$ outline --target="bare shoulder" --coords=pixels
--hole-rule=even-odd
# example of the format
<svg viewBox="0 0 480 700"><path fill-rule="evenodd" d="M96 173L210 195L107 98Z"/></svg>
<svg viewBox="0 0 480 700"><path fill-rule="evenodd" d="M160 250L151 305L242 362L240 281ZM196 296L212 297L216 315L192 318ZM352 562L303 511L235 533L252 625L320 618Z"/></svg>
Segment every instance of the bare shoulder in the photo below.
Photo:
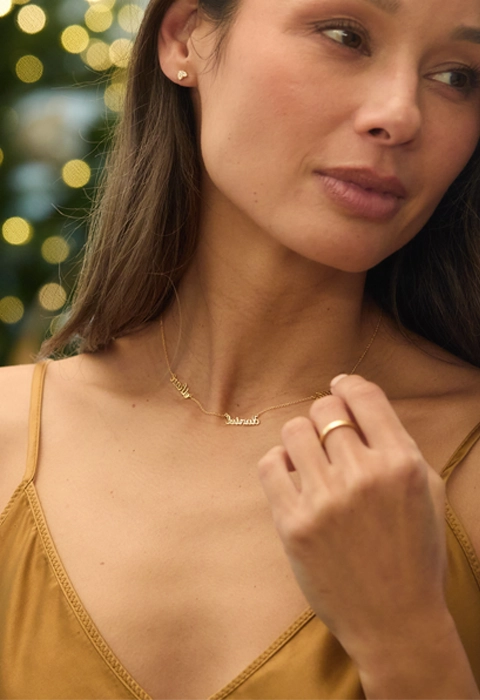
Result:
<svg viewBox="0 0 480 700"><path fill-rule="evenodd" d="M480 521L478 514L480 507L480 438L475 444L475 437L480 434L480 369L457 358L422 338L399 333L391 326L388 333L384 335L381 360L371 374L385 390L406 429L415 440L427 462L438 474L442 473L453 455L461 456L447 483L447 495L454 510L469 536L480 560ZM469 452L460 448L469 441Z"/></svg>
<svg viewBox="0 0 480 700"><path fill-rule="evenodd" d="M473 368L464 372L464 383L460 387L454 405L456 409L451 415L452 424L456 419L464 425L462 443L467 439L469 444L469 452L458 463L448 482L447 495L451 505L457 516L467 532L479 560L480 560L480 521L478 514L480 507L480 370Z"/></svg>
<svg viewBox="0 0 480 700"><path fill-rule="evenodd" d="M8 503L12 495L24 477L27 460L31 393L35 364L0 368L0 447L0 515ZM56 429L61 426L64 413L66 421L72 404L79 404L79 396L83 399L94 391L95 386L103 386L109 378L110 364L99 357L75 356L48 363L45 385L45 393L48 397L47 406L51 410L42 412L42 433L54 424Z"/></svg>
<svg viewBox="0 0 480 700"><path fill-rule="evenodd" d="M378 363L373 370L373 382L378 377L378 384L384 388L408 430L416 440L432 465L440 469L455 448L480 420L480 369L452 355L445 350L413 334L401 335L396 328L391 327L385 336Z"/></svg>
<svg viewBox="0 0 480 700"><path fill-rule="evenodd" d="M412 415L421 431L428 456L427 460L439 473L453 455L460 457L447 483L447 496L454 511L467 532L479 560L480 560L480 521L478 514L480 507L480 369L436 350L430 357L423 358L419 363L420 371L416 378L421 392L423 381L426 387L424 398L418 397L419 414L413 408ZM468 450L461 449L468 444Z"/></svg>
<svg viewBox="0 0 480 700"><path fill-rule="evenodd" d="M0 417L0 513L4 509L14 491L22 479L25 470L28 441L28 431L30 396L34 365L20 365L22 366L4 367L0 368Z"/></svg>

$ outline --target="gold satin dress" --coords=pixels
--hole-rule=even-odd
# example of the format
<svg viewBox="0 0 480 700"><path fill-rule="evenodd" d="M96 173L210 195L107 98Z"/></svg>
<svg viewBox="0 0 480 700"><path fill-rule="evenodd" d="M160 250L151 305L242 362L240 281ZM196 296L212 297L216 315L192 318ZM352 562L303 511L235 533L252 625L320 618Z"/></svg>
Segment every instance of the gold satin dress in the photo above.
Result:
<svg viewBox="0 0 480 700"><path fill-rule="evenodd" d="M0 517L0 698L12 700L69 700L150 699L149 695L135 680L120 662L99 633L78 597L65 571L49 532L35 486L40 434L43 385L47 363L36 365L33 379L26 475ZM238 699L250 700L309 699L323 700L364 698L355 666L322 622L309 609L238 676L212 696L209 700ZM447 600L469 658L477 683L480 687L480 564L463 526L447 501L446 506L447 540L449 562ZM480 437L480 423L465 439L445 466L442 476L446 482Z"/></svg>

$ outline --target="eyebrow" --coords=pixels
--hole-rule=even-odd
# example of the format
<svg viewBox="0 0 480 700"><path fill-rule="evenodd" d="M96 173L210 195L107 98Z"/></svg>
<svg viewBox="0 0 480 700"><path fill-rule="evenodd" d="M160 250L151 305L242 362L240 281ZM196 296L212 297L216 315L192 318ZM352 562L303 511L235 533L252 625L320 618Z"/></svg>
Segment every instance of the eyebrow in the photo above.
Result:
<svg viewBox="0 0 480 700"><path fill-rule="evenodd" d="M476 44L480 44L480 28L475 27L461 26L452 33L452 39L456 41L464 41ZM367 2L390 14L396 14L401 8L401 0L364 0Z"/></svg>
<svg viewBox="0 0 480 700"><path fill-rule="evenodd" d="M477 44L480 44L480 28L461 26L452 33L452 39L459 41L465 41Z"/></svg>
<svg viewBox="0 0 480 700"><path fill-rule="evenodd" d="M398 0L365 0L374 5L380 9L390 14L396 14L401 7L401 2Z"/></svg>

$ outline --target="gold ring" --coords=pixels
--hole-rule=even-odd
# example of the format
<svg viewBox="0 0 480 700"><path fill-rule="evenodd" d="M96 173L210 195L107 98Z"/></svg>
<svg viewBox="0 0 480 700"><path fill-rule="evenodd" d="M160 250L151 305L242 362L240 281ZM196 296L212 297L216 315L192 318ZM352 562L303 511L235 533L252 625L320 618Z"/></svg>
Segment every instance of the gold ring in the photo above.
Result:
<svg viewBox="0 0 480 700"><path fill-rule="evenodd" d="M328 435L333 431L339 428L346 427L354 429L360 436L360 431L357 425L351 421L347 420L335 420L326 425L324 429L320 432L320 441L323 448L325 445L325 441Z"/></svg>

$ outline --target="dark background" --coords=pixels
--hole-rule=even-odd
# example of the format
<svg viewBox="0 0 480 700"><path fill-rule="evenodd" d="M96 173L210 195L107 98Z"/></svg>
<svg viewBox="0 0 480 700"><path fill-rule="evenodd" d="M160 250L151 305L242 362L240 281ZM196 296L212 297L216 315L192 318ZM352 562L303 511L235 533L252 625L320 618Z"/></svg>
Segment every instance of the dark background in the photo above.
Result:
<svg viewBox="0 0 480 700"><path fill-rule="evenodd" d="M72 292L85 240L86 218L94 192L95 182L103 163L111 131L121 109L125 72L130 45L147 0L0 0L0 365L31 362L39 348L42 340L68 312L68 299Z"/></svg>

